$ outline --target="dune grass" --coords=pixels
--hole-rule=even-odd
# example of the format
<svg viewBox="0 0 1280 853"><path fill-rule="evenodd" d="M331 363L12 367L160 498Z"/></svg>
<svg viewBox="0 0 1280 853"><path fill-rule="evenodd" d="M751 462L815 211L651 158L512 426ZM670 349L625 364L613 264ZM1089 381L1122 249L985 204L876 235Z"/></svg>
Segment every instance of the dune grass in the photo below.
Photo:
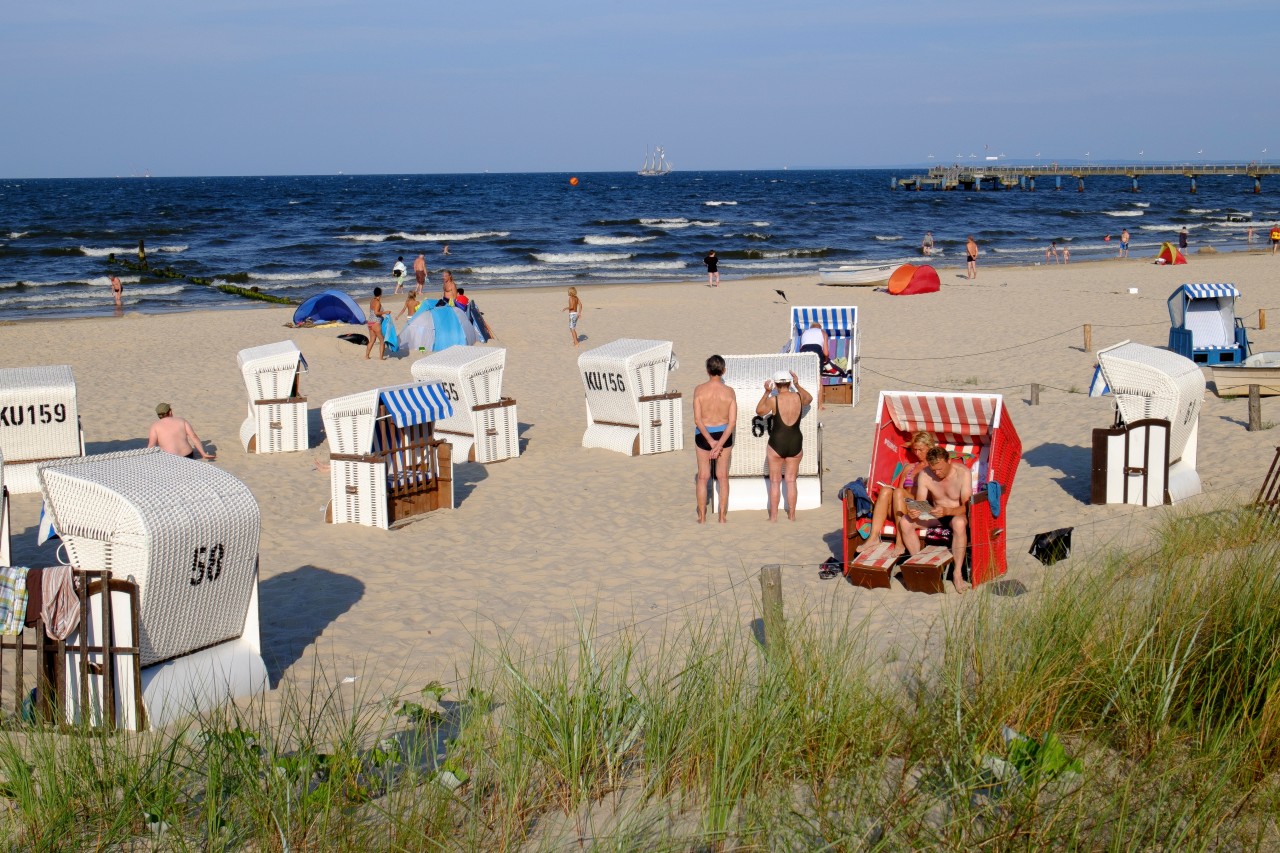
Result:
<svg viewBox="0 0 1280 853"><path fill-rule="evenodd" d="M1280 812L1280 542L1277 532L1248 511L1226 510L1197 518L1169 513L1146 552L1104 556L1051 570L1036 593L1013 598L976 594L944 612L939 649L911 651L889 665L872 653L866 625L849 623L837 596L821 606L791 600L786 631L762 650L749 628L709 608L654 637L632 630L601 636L588 615L580 618L570 642L520 643L510 638L478 653L450 694L433 684L412 700L390 703L324 683L314 692L224 709L175 729L132 735L25 728L0 731L0 835L12 850L123 849L137 842L172 850L1011 850L1054 849L1267 850L1280 844L1275 815Z"/></svg>

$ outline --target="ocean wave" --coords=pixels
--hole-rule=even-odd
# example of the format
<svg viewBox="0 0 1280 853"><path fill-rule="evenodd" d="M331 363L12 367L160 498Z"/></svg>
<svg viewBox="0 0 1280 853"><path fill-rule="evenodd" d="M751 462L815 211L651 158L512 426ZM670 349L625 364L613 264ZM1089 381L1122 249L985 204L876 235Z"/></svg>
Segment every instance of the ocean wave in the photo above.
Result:
<svg viewBox="0 0 1280 853"><path fill-rule="evenodd" d="M1219 212L1221 209L1214 208L1210 209L1194 208L1186 208L1183 212L1188 214L1201 215Z"/></svg>
<svg viewBox="0 0 1280 853"><path fill-rule="evenodd" d="M535 265L523 264L513 264L509 265L477 266L471 268L470 272L479 275L513 275L523 273L529 273L538 271L544 268Z"/></svg>
<svg viewBox="0 0 1280 853"><path fill-rule="evenodd" d="M533 258L543 263L589 265L627 260L635 256L629 253L533 253Z"/></svg>
<svg viewBox="0 0 1280 853"><path fill-rule="evenodd" d="M1150 231L1164 231L1174 235L1182 228L1186 228L1189 232L1206 226L1210 223L1187 223L1182 225L1176 224L1169 224L1147 225L1138 226L1139 230Z"/></svg>
<svg viewBox="0 0 1280 853"><path fill-rule="evenodd" d="M748 223L750 226L760 228L770 227L771 223L767 221L753 221Z"/></svg>
<svg viewBox="0 0 1280 853"><path fill-rule="evenodd" d="M81 246L77 248L81 254L90 257L105 257L112 254L128 256L136 254L136 247L123 248L117 247L95 247ZM149 252L180 253L190 248L186 245L177 245L175 246L155 246L147 248Z"/></svg>
<svg viewBox="0 0 1280 853"><path fill-rule="evenodd" d="M874 239L877 241L888 242L899 241L905 238L901 235L874 235Z"/></svg>
<svg viewBox="0 0 1280 853"><path fill-rule="evenodd" d="M1104 215L1115 217L1129 217L1144 216L1144 210L1118 210L1116 211L1104 211Z"/></svg>
<svg viewBox="0 0 1280 853"><path fill-rule="evenodd" d="M84 307L85 303L83 292L64 290L50 293L17 294L0 299L0 308L10 308L28 305L38 305L46 307ZM182 285L164 285L131 288L125 290L124 298L126 302L135 302L145 299L181 294L186 288Z"/></svg>
<svg viewBox="0 0 1280 853"><path fill-rule="evenodd" d="M458 242L495 237L501 238L510 236L510 231L483 231L479 232L451 233L426 233L418 234L403 232L397 232L396 236L404 240L416 242Z"/></svg>
<svg viewBox="0 0 1280 853"><path fill-rule="evenodd" d="M623 245L639 243L651 241L657 239L655 236L620 236L598 235L588 235L582 238L584 243L588 245L597 245L601 246L616 245Z"/></svg>
<svg viewBox="0 0 1280 853"><path fill-rule="evenodd" d="M87 280L85 284L92 286L109 286L111 282L109 275L92 278ZM140 281L140 276L119 276L122 285L135 284Z"/></svg>
<svg viewBox="0 0 1280 853"><path fill-rule="evenodd" d="M609 264L603 265L607 268L620 268L644 270L678 270L687 268L688 264L681 261L660 261L642 262L631 262L623 264Z"/></svg>
<svg viewBox="0 0 1280 853"><path fill-rule="evenodd" d="M31 233L29 232L22 232L12 231L7 234L8 239L15 240L19 239Z"/></svg>
<svg viewBox="0 0 1280 853"><path fill-rule="evenodd" d="M764 241L770 239L770 235L757 232L744 232L741 236L747 239Z"/></svg>
<svg viewBox="0 0 1280 853"><path fill-rule="evenodd" d="M298 273L249 273L249 279L264 281L281 281L281 282L318 279L325 280L339 278L343 274L339 271L331 270L319 270L321 271Z"/></svg>
<svg viewBox="0 0 1280 853"><path fill-rule="evenodd" d="M1134 207L1143 208L1149 208L1151 203L1147 202L1132 202Z"/></svg>
<svg viewBox="0 0 1280 853"><path fill-rule="evenodd" d="M739 203L736 201L707 201L703 203L706 206L734 206Z"/></svg>
<svg viewBox="0 0 1280 853"><path fill-rule="evenodd" d="M638 220L638 224L654 227L665 228L679 228L688 227L691 223L687 218L681 217L675 218L642 218Z"/></svg>

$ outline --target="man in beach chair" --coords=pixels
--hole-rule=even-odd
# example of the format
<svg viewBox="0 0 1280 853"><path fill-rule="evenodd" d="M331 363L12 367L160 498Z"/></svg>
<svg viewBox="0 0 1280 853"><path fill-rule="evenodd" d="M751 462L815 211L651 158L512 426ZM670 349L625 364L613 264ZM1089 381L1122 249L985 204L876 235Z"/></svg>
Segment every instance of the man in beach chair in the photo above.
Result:
<svg viewBox="0 0 1280 853"><path fill-rule="evenodd" d="M968 507L972 498L972 481L970 472L962 465L953 464L946 449L941 447L933 447L926 454L926 469L917 476L915 502L908 503L905 511L899 518L903 539L910 554L915 555L921 551L921 530L948 527L951 532L951 550L954 561L953 581L958 592L965 592L970 586L963 578L962 570L968 543Z"/></svg>

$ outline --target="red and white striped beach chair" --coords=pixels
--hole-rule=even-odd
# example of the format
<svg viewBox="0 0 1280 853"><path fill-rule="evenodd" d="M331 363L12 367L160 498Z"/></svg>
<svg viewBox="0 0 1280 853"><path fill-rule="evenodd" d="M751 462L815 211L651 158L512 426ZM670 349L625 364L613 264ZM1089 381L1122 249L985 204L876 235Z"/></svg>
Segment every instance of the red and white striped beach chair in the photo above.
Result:
<svg viewBox="0 0 1280 853"><path fill-rule="evenodd" d="M977 585L1006 572L1007 504L1021 455L1021 441L1003 404L1002 394L982 394L882 391L878 402L868 488L873 503L883 482L893 482L898 465L914 462L908 447L913 434L919 431L930 431L941 446L960 456L973 473L973 499L969 512L969 560L972 584ZM864 540L858 532L851 497L844 497L844 563L847 568L857 545ZM991 500L991 483L999 483L999 502Z"/></svg>

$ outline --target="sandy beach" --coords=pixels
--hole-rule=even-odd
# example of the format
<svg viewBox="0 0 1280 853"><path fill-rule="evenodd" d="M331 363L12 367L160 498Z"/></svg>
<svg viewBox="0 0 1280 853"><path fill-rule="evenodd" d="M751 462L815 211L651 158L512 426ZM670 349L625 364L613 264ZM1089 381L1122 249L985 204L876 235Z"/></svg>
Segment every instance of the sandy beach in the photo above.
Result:
<svg viewBox="0 0 1280 853"><path fill-rule="evenodd" d="M1126 339L1163 347L1168 334L1167 296L1184 282L1232 282L1255 351L1280 350L1280 328L1258 329L1258 309L1280 309L1280 259L1261 254L1193 255L1189 265L1167 269L1138 258L1057 266L983 268L972 282L958 268L941 269L942 292L903 299L863 288L821 287L814 277L628 286L580 286L582 350L568 343L564 289L473 291L508 356L503 393L518 400L523 455L494 465L456 464L457 506L395 531L324 523L329 479L312 465L328 458L318 410L329 398L409 380L414 355L366 362L363 348L336 339L346 328L287 329L291 307L6 324L0 366L71 364L89 454L142 447L158 401L190 420L224 467L248 484L262 507L261 570L262 644L273 684L307 688L320 668L331 681L358 674L366 690L386 693L451 679L467 667L477 640L487 643L503 632L528 640L552 636L586 612L603 632L642 620L646 634L686 617L690 605L736 610L748 631L759 566L782 563L789 616L816 611L868 622L886 647L919 643L937 615L974 597L918 595L899 589L870 592L817 576L818 565L840 547L839 486L867 473L877 393L885 388L1000 392L1025 446L1008 511L1008 574L1034 592L1044 573L1076 571L1099 548L1140 543L1163 510L1089 505L1090 430L1111 425L1113 401L1085 395L1096 357L1082 348L1082 324L1092 324L1094 349ZM692 441L680 452L637 458L580 447L585 417L577 354L623 337L671 339L682 364L668 385L683 394L686 435L692 432L692 394L708 354L775 353L786 339L789 305L858 305L863 349L861 403L809 414L823 423L823 504L788 523L768 524L764 512L732 512L728 525L694 523ZM305 453L249 456L238 443L246 396L235 356L243 348L288 339L295 340L311 365L302 387L310 402L313 447ZM1247 432L1245 400L1220 400L1209 389L1200 419L1199 467L1206 492L1191 507L1255 491L1273 454L1279 432ZM14 563L51 565L55 546L35 547L39 495L13 497ZM1074 525L1076 557L1047 570L1026 554L1034 533ZM1263 400L1263 421L1280 420L1280 401ZM1041 384L1040 405L1029 406L1030 383Z"/></svg>

